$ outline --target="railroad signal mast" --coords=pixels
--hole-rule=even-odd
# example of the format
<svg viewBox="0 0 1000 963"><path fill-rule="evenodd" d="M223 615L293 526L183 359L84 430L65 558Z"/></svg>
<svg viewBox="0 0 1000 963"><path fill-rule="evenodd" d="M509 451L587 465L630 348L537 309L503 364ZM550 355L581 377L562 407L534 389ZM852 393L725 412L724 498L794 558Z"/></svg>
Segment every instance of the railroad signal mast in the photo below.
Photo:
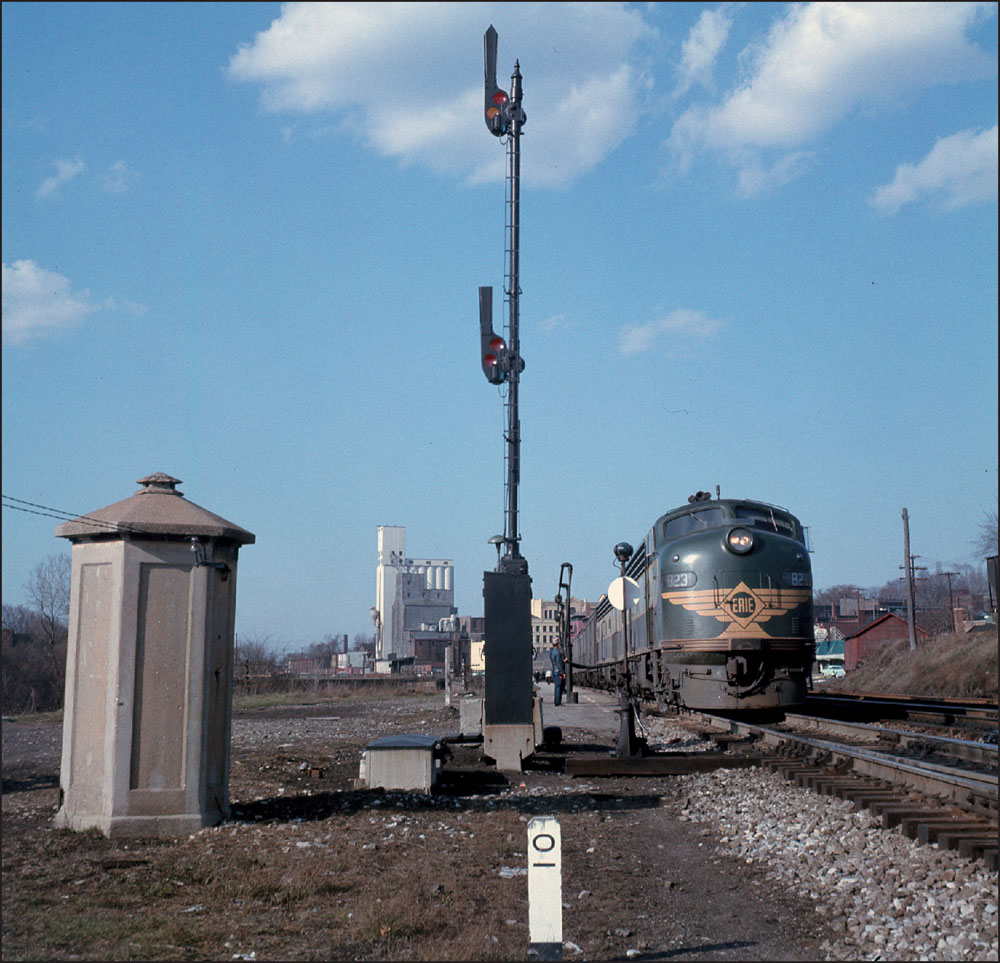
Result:
<svg viewBox="0 0 1000 963"><path fill-rule="evenodd" d="M504 295L508 310L505 340L493 330L492 309L492 286L479 287L479 298L482 368L487 380L496 385L507 384L506 402L507 420L505 462L505 508L504 541L507 550L498 561L498 570L527 574L527 562L519 555L518 490L520 475L519 379L524 367L519 341L519 241L520 133L526 118L521 106L522 92L519 63L515 62L510 94L499 88L496 81L497 33L491 25L484 36L484 120L489 131L498 138L506 137L507 157L506 193L506 254Z"/></svg>
<svg viewBox="0 0 1000 963"><path fill-rule="evenodd" d="M521 771L523 761L533 754L536 742L534 724L534 694L531 679L531 581L526 560L520 555L518 519L518 489L520 478L520 427L518 405L519 378L524 367L519 340L519 217L520 133L525 120L519 64L515 63L509 93L499 88L496 81L497 33L491 25L484 36L484 119L489 132L507 143L505 299L509 310L505 338L493 330L492 287L479 287L481 365L488 382L506 387L505 486L504 534L489 539L499 550L496 570L484 573L484 607L486 674L483 713L484 753L495 760L498 769Z"/></svg>

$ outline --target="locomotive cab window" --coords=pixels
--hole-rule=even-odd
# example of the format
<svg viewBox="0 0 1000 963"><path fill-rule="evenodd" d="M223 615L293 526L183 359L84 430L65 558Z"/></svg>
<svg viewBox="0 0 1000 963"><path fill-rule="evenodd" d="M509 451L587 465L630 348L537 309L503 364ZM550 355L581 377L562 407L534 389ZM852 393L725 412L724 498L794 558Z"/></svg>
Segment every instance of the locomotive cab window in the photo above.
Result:
<svg viewBox="0 0 1000 963"><path fill-rule="evenodd" d="M779 511L764 507L736 506L735 511L736 517L742 520L744 524L749 524L755 527L771 531L801 540L801 535L797 535L795 523L790 517Z"/></svg>
<svg viewBox="0 0 1000 963"><path fill-rule="evenodd" d="M667 520L663 526L663 535L665 539L671 539L723 525L725 521L724 513L721 507L714 507L684 515Z"/></svg>

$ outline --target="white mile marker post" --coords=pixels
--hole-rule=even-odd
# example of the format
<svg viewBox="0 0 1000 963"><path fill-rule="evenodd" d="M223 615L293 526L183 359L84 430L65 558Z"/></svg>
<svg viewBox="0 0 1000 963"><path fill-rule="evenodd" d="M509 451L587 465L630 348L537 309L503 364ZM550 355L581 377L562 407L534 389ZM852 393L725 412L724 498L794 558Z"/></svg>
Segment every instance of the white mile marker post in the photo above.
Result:
<svg viewBox="0 0 1000 963"><path fill-rule="evenodd" d="M536 959L549 961L562 959L561 834L559 822L555 817L534 817L527 823L528 843L528 886L530 955Z"/></svg>

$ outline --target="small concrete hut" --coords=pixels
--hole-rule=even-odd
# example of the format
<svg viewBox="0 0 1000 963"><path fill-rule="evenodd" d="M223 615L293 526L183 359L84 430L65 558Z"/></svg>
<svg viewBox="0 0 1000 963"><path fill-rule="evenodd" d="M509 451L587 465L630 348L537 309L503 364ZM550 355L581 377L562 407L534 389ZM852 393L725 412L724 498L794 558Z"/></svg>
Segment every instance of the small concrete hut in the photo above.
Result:
<svg viewBox="0 0 1000 963"><path fill-rule="evenodd" d="M96 828L108 836L173 836L222 821L230 813L228 796L237 561L239 546L255 542L255 535L185 499L170 474L156 473L139 480L140 490L129 498L56 527L56 535L72 542L72 574L59 806L55 824L77 830Z"/></svg>

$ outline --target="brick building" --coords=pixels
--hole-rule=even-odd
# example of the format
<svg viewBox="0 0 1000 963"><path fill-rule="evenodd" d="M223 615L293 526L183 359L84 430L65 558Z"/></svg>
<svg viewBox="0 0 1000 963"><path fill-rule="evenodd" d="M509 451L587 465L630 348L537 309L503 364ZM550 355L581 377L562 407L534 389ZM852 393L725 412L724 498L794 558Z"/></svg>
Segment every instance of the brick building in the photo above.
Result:
<svg viewBox="0 0 1000 963"><path fill-rule="evenodd" d="M907 620L890 612L845 639L844 647L845 669L850 672L876 653L882 644L899 641L909 641L909 625ZM929 637L929 633L918 625L914 629L918 639Z"/></svg>

